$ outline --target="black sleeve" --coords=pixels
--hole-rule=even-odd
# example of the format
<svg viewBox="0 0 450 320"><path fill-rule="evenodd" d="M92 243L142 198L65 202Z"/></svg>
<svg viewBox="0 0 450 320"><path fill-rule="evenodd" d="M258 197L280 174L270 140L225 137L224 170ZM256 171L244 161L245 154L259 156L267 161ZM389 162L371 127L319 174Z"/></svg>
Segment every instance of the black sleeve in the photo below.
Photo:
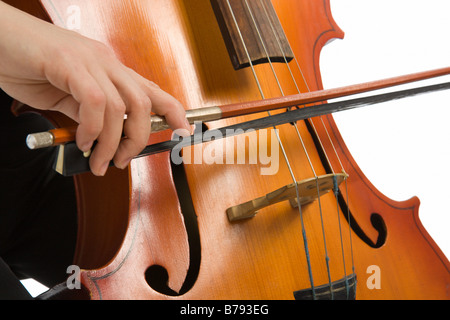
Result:
<svg viewBox="0 0 450 320"><path fill-rule="evenodd" d="M52 165L55 149L51 148L36 150L29 150L25 143L25 138L29 133L48 130L52 127L47 120L37 114L26 114L16 117L10 113L12 99L0 90L0 146L1 150L0 163L0 256L19 279L32 278L50 287L65 280L67 267L72 264L77 229L75 192L72 178L66 178L61 176L53 170Z"/></svg>

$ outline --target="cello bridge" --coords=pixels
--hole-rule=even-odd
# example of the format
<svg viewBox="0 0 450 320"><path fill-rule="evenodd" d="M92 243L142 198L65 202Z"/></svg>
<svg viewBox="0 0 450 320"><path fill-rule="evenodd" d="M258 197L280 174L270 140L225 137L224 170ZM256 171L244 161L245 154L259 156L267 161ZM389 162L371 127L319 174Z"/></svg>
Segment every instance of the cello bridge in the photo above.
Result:
<svg viewBox="0 0 450 320"><path fill-rule="evenodd" d="M347 174L343 173L337 174L328 174L296 182L282 187L261 197L246 202L229 208L226 211L229 222L251 218L255 216L258 212L260 210L271 205L284 201L289 201L292 207L298 207L299 203L303 205L310 203L332 190L337 188L348 176ZM298 190L298 197L297 194L297 188Z"/></svg>

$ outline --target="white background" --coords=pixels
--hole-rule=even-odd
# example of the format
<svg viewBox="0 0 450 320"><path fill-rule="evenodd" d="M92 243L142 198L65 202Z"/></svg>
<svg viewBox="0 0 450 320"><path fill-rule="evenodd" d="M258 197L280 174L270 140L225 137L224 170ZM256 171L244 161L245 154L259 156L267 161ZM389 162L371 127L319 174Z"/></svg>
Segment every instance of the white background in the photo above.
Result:
<svg viewBox="0 0 450 320"><path fill-rule="evenodd" d="M416 195L421 201L419 215L425 227L447 256L450 257L450 208L448 187L450 180L450 125L450 92L432 94L341 113L334 115L346 143L357 162L371 182L382 192L394 200L404 200ZM344 40L336 40L325 47L321 56L321 68L324 88L332 88L432 69L450 66L450 0L331 0L332 13L337 23L346 34ZM31 293L36 294L46 289L30 285ZM450 81L449 76L439 80Z"/></svg>
<svg viewBox="0 0 450 320"><path fill-rule="evenodd" d="M401 201L417 195L421 201L419 216L425 227L446 255L450 258L450 196L448 185L450 181L450 90L440 93L434 93L369 107L335 114L334 117L349 149L366 176L379 190L390 198ZM450 0L331 0L331 10L336 23L345 33L344 40L335 40L324 47L321 57L321 68L324 87L331 88L450 66ZM450 82L449 76L425 83Z"/></svg>

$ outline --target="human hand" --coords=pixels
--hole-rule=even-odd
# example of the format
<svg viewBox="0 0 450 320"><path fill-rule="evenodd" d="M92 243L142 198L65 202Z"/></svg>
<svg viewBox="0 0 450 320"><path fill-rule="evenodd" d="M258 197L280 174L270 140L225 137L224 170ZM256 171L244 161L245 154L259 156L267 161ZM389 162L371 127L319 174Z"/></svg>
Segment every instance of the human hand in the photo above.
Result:
<svg viewBox="0 0 450 320"><path fill-rule="evenodd" d="M134 157L146 146L150 132L150 112L164 116L172 129L182 128L191 131L191 127L187 122L184 109L178 101L155 84L123 65L109 48L98 42L40 20L18 10L0 1L0 87L12 97L36 109L60 111L79 123L76 138L77 145L82 152L89 151L95 140L97 142L90 159L90 168L93 173L102 177L105 173L112 158L118 168L125 168ZM128 118L124 124L124 115Z"/></svg>

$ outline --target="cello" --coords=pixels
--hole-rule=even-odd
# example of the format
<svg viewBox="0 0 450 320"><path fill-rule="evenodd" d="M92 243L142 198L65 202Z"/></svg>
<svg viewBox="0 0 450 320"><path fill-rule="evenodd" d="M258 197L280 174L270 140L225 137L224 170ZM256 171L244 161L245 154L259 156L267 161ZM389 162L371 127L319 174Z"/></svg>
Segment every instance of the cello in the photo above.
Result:
<svg viewBox="0 0 450 320"><path fill-rule="evenodd" d="M77 194L80 227L74 264L82 267L81 282L91 299L365 299L448 299L449 263L418 220L418 199L397 203L383 196L363 174L345 146L332 117L328 115L278 126L272 130L245 133L244 163L239 163L238 142L229 138L183 149L182 163L176 165L168 152L133 160L127 171L112 170L102 179L87 173L74 176ZM83 20L77 31L110 45L124 63L158 84L188 106L223 105L322 89L319 65L320 51L326 42L344 35L332 18L328 1L152 1L58 1L44 0L39 2L21 1L33 13L63 27L67 27L68 8L80 8ZM243 118L206 122L197 130L206 130L256 118L254 114ZM228 211L239 215L251 204L258 215L232 220ZM170 139L170 133L165 131L150 136L149 144ZM378 286L380 273L384 286L371 289L366 270L374 271L373 286ZM261 158L251 162L255 155L271 159L270 165L278 165L274 173ZM50 119L59 127L65 120ZM286 199L287 190L294 194ZM230 158L232 163L219 163Z"/></svg>

